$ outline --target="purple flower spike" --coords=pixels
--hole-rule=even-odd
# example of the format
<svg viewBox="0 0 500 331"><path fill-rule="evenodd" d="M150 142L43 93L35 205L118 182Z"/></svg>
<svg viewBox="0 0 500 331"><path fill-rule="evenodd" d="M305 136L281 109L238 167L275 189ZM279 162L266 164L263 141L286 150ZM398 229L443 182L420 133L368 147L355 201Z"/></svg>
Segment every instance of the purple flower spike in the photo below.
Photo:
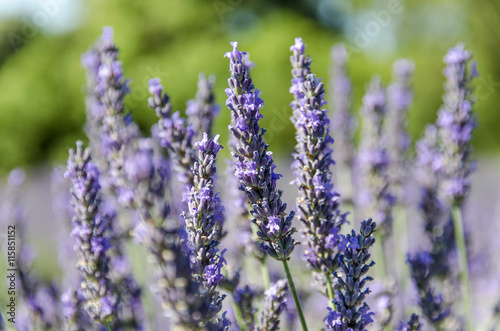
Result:
<svg viewBox="0 0 500 331"><path fill-rule="evenodd" d="M338 166L342 166L347 168L351 168L354 157L354 134L357 124L352 113L351 93L352 88L350 80L347 73L347 66L348 54L346 49L343 44L333 45L331 53L332 62L331 87L330 101L332 113L331 121L332 135L336 142L335 155L335 159Z"/></svg>
<svg viewBox="0 0 500 331"><path fill-rule="evenodd" d="M207 79L204 74L200 74L198 82L198 90L196 94L196 98L187 102L186 114L188 115L188 123L197 134L196 140L202 139L203 133L207 133L208 137L212 139L212 128L214 119L219 113L219 107L215 102L215 97L213 91L216 77L212 76Z"/></svg>
<svg viewBox="0 0 500 331"><path fill-rule="evenodd" d="M361 141L357 164L361 173L363 193L358 194L358 204L381 225L382 236L386 236L392 234L392 208L395 202L394 197L389 190L390 181L389 172L390 161L388 152L383 140L383 122L387 112L385 92L378 77L374 77L363 99L363 103L361 111L363 117Z"/></svg>
<svg viewBox="0 0 500 331"><path fill-rule="evenodd" d="M369 306L364 301L365 297L370 293L370 289L365 286L367 282L373 279L366 275L370 268L374 265L374 261L369 261L371 257L369 251L375 242L373 236L376 227L376 223L369 219L361 223L359 234L356 234L352 229L352 233L342 237L342 242L339 246L342 251L339 257L339 261L342 271L340 274L334 272L337 282L336 296L334 300L336 311L329 308L330 313L325 319L325 330L339 331L350 330L364 331L368 325L372 323L372 313Z"/></svg>
<svg viewBox="0 0 500 331"><path fill-rule="evenodd" d="M330 124L327 114L327 109L322 108L325 105L323 83L312 74L303 77L302 74L309 72L310 59L304 55L305 47L300 38L296 38L296 44L290 48L294 52L291 57L293 78L291 91L297 89L299 93L293 93L295 99L292 103L294 110L292 120L295 126L297 144L295 148L293 168L296 176L295 183L299 191L299 196L297 200L297 210L299 219L305 227L304 234L307 239L308 249L305 253L305 258L308 263L308 267L318 272L324 272L328 278L338 265L336 257L338 252L336 248L338 240L336 235L345 221L346 214L342 214L339 209L339 196L334 189L330 167L334 164L331 147L333 140L330 134Z"/></svg>
<svg viewBox="0 0 500 331"><path fill-rule="evenodd" d="M131 117L126 111L124 105L124 98L129 93L128 82L124 77L122 66L118 58L118 50L113 40L113 29L105 26L101 37L96 43L83 57L82 62L87 72L87 94L86 98L87 114L86 130L88 135L94 159L101 173L101 183L104 189L118 194L128 186L121 170L123 168L127 151L139 135L139 129L136 124L131 121ZM121 199L126 205L130 203L130 199Z"/></svg>
<svg viewBox="0 0 500 331"><path fill-rule="evenodd" d="M250 65L245 58L244 53L237 50L237 43L233 42L233 51L224 55L230 59L230 68L231 76L228 80L229 88L225 89L228 97L226 104L231 111L233 124L228 127L235 138L235 145L232 154L236 170L235 174L239 181L241 190L246 192L248 200L252 206L251 214L254 222L258 227L258 237L262 241L261 246L270 256L278 260L286 261L297 244L291 235L296 231L291 225L294 213L286 214L286 205L281 200L282 191L276 188L276 181L280 176L274 172L275 166L273 158L263 137L265 130L260 128L258 122L262 117L260 110L264 103L259 97L259 91L254 89L250 75ZM279 219L279 231L274 227L275 219ZM272 219L274 224L269 225Z"/></svg>
<svg viewBox="0 0 500 331"><path fill-rule="evenodd" d="M99 184L99 175L96 165L91 162L89 149L84 150L82 142L77 142L76 152L71 148L67 169L66 176L70 178L73 184L72 194L73 194L72 204L75 210L75 216L73 220L74 227L72 234L75 240L75 248L79 256L77 267L80 271L82 277L81 292L85 301L84 308L96 322L109 325L116 317L119 301L119 295L115 284L111 282L108 275L110 271L109 266L110 258L108 250L110 249L110 240L108 233L110 225L108 215L102 213L100 209Z"/></svg>
<svg viewBox="0 0 500 331"><path fill-rule="evenodd" d="M395 330L397 331L421 331L422 327L422 325L419 320L419 316L415 314L412 314L409 321L407 323L401 322L400 326Z"/></svg>
<svg viewBox="0 0 500 331"><path fill-rule="evenodd" d="M280 280L275 283L271 285L269 289L265 291L265 306L260 315L259 320L260 325L256 330L279 330L280 315L287 309L287 300L286 296L289 289L288 282L285 280Z"/></svg>
<svg viewBox="0 0 500 331"><path fill-rule="evenodd" d="M444 179L441 195L449 204L460 205L470 190L470 174L473 169L470 159L471 147L470 142L472 132L476 125L476 119L472 110L471 82L477 74L476 70L472 67L472 73L469 73L468 65L472 56L470 52L464 49L464 45L460 44L450 50L444 58L446 66L443 72L446 78L445 93L443 97L443 104L438 113L437 123L442 154L442 171Z"/></svg>
<svg viewBox="0 0 500 331"><path fill-rule="evenodd" d="M193 182L193 175L191 171L191 167L196 158L196 152L194 144L197 133L193 129L190 123L180 116L180 112L171 113L171 107L168 96L164 91L163 87L160 83L158 78L153 78L149 82L151 96L149 99L149 107L154 109L159 119L159 121L156 127L157 132L156 134L160 141L160 145L169 152L173 160L174 166L187 190L189 190Z"/></svg>
<svg viewBox="0 0 500 331"><path fill-rule="evenodd" d="M400 186L409 172L405 168L408 161L408 151L411 144L411 141L407 131L407 112L412 102L413 96L411 89L411 81L414 69L414 63L408 60L398 60L393 67L393 82L387 87L387 115L385 123L385 136L390 163L389 170L393 183Z"/></svg>

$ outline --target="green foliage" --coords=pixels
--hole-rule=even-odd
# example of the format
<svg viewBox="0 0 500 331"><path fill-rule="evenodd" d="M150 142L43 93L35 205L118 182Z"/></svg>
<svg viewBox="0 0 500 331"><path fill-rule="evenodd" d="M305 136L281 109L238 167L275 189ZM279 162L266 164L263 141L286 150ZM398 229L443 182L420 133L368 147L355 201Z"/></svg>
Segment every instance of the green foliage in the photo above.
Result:
<svg viewBox="0 0 500 331"><path fill-rule="evenodd" d="M80 65L80 57L100 34L102 26L109 25L114 27L126 76L130 78L132 91L125 102L147 135L151 124L156 121L154 113L147 108L147 80L158 75L171 96L174 109L184 110L186 101L195 96L198 73L215 74L217 78L217 99L221 106L221 114L216 123L216 131L222 135L222 143L226 138L229 113L224 105L229 62L221 56L230 49L229 41L238 40L240 49L249 52L256 65L252 73L255 86L262 91L264 102L262 126L268 129L267 138L273 152L289 154L293 147L293 127L289 121L291 96L288 91L290 83L289 46L293 44L295 37L301 36L307 45L307 51L313 59L312 70L327 83L331 47L334 43L342 41L341 37L315 20L311 11L305 16L299 13L297 5L294 10L263 2L252 3L244 0L186 1L93 0L87 2L82 26L67 35L49 35L39 32L26 38L22 22L2 24L0 32L2 39L0 58L0 156L0 171L46 161L64 162L69 148L77 138L84 139L84 72ZM416 63L415 90L415 102L410 114L410 130L413 138L418 138L424 125L435 120L436 112L440 104L444 79L441 73L443 67L442 58L448 48L463 39L474 53L484 78L477 109L480 127L475 133L476 151L499 151L500 134L494 127L500 120L500 113L491 110L500 102L500 66L495 56L500 48L498 38L485 32L489 28L484 21L472 15L470 21L461 22L471 33L435 40L429 35L420 35L418 19L408 13L391 21L398 27L399 48L388 56L372 56L366 53L353 53L349 65L354 84L355 110L359 107L366 83L374 73L380 73L385 84L389 82L392 62L399 57L412 57ZM20 36L22 42L14 51L6 49L9 32ZM491 24L496 16L490 14L484 1L480 1L481 13L488 13ZM363 10L358 1L353 10ZM455 19L452 12L446 19ZM411 3L412 11L419 5ZM475 31L482 33L477 39Z"/></svg>

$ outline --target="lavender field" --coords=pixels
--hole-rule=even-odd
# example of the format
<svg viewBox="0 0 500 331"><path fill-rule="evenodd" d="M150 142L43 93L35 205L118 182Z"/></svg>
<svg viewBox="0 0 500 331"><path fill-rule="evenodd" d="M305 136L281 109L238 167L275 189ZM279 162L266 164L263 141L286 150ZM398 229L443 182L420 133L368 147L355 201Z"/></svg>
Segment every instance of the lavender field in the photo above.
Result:
<svg viewBox="0 0 500 331"><path fill-rule="evenodd" d="M500 330L500 186L499 78L500 0L443 0L305 1L188 0L184 1L6 0L0 4L0 279L0 331L219 330L261 331L282 330L368 331L491 331Z"/></svg>
<svg viewBox="0 0 500 331"><path fill-rule="evenodd" d="M352 85L347 68L350 52L341 44L333 45L329 94L322 80L314 74L314 67L301 37L290 47L290 119L295 128L295 151L288 157L275 158L259 120L266 114L257 81L252 81L250 55L239 50L237 41L224 56L229 66L225 105L216 104L214 78L200 75L196 97L187 103L186 116L174 111L160 79L150 78L148 106L159 118L148 133L140 130L123 102L130 92L110 26L104 28L101 37L80 59L87 75L85 131L89 142L78 141L69 152L67 165L34 170L27 176L19 167L10 172L3 186L2 228L8 229L2 239L7 286L2 288L2 330L309 330L494 330L499 322L499 266L497 260L499 221L498 158L473 158L471 139L476 128L474 81L479 75L472 53L459 43L445 54L443 103L437 112L435 124L427 126L417 142L410 141L407 113L412 104L414 63L406 59L395 62L391 81L384 84L376 74L366 86L358 122L353 112ZM230 136L224 143L212 125L221 112L231 113ZM224 148L231 153L226 161L217 156Z"/></svg>

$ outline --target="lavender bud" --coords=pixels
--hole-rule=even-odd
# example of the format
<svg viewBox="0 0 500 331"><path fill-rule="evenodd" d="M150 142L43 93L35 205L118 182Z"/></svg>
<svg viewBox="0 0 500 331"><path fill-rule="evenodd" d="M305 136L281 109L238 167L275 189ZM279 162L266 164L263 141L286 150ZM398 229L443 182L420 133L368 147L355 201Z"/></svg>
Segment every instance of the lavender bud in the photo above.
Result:
<svg viewBox="0 0 500 331"><path fill-rule="evenodd" d="M422 325L419 321L419 316L415 314L412 314L409 321L407 323L401 322L400 326L395 330L397 331L420 331L422 327Z"/></svg>
<svg viewBox="0 0 500 331"><path fill-rule="evenodd" d="M470 61L472 54L464 48L464 44L460 44L450 50L444 58L446 66L443 72L446 78L445 93L443 97L443 104L438 113L437 125L439 129L439 134L442 156L442 171L444 180L441 194L449 204L460 205L470 190L470 174L473 170L470 159L472 148L470 142L477 121L472 109L473 101L470 84L477 72L469 73L467 66Z"/></svg>
<svg viewBox="0 0 500 331"><path fill-rule="evenodd" d="M368 214L373 215L377 222L381 227L382 235L385 236L392 234L392 208L395 202L393 196L389 190L390 180L388 170L390 165L390 161L387 149L384 144L383 139L383 121L387 112L385 91L382 88L379 77L375 77L372 81L363 99L362 113L363 119L362 127L363 133L361 137L360 148L357 162L361 173L363 192L360 192L358 198L358 204L364 208Z"/></svg>
<svg viewBox="0 0 500 331"><path fill-rule="evenodd" d="M325 103L323 85L314 75L300 76L303 72L310 72L309 65L311 61L306 61L304 53L305 49L301 39L297 37L295 46L290 47L294 53L291 57L292 65L292 91L297 89L300 93L294 93L295 100L292 104L294 108L294 115L292 119L296 129L296 136L297 144L295 148L293 168L296 176L295 183L299 191L299 196L297 200L297 211L299 219L305 226L304 234L309 247L304 255L309 267L317 272L326 272L329 276L338 266L336 259L340 228L345 221L346 214L342 214L339 209L339 196L334 190L330 166L334 164L331 147L333 140L330 134L330 123L327 116L327 110L322 108Z"/></svg>
<svg viewBox="0 0 500 331"><path fill-rule="evenodd" d="M407 131L407 113L413 99L413 95L411 89L411 81L414 69L414 63L408 60L399 60L394 63L393 70L393 80L387 89L387 115L385 123L385 136L390 164L388 170L394 184L401 185L407 173L405 168L408 161L408 151L411 144L411 141Z"/></svg>
<svg viewBox="0 0 500 331"><path fill-rule="evenodd" d="M434 326L438 327L449 314L449 307L443 300L441 294L436 294L431 284L432 272L434 266L434 262L431 255L427 251L422 251L412 255L414 256L408 255L407 261L410 267L410 272L413 279L418 290L419 300L419 304L422 310L422 312Z"/></svg>
<svg viewBox="0 0 500 331"><path fill-rule="evenodd" d="M196 99L187 101L186 113L188 116L188 123L197 134L196 140L202 139L202 135L205 131L210 139L212 137L212 127L215 116L217 116L221 108L215 103L215 97L213 92L215 81L215 77L211 76L207 79L204 74L200 74L198 82L198 90L196 94Z"/></svg>
<svg viewBox="0 0 500 331"><path fill-rule="evenodd" d="M85 301L84 308L95 321L101 324L109 324L115 319L119 303L119 295L115 286L108 277L110 257L108 251L110 247L110 240L108 236L109 226L109 215L100 212L99 181L99 175L96 165L91 162L89 149L84 150L82 142L77 142L77 150L70 149L66 176L70 178L73 184L72 194L73 194L72 204L75 210L75 216L73 220L74 229L71 233L75 239L75 248L78 252L79 258L77 266L83 279L80 287Z"/></svg>
<svg viewBox="0 0 500 331"><path fill-rule="evenodd" d="M287 300L286 295L289 289L287 280L280 280L275 283L271 285L269 289L265 291L264 308L261 313L259 319L259 326L254 329L261 331L267 330L272 331L279 330L279 320L281 313L287 309Z"/></svg>
<svg viewBox="0 0 500 331"><path fill-rule="evenodd" d="M336 311L329 309L330 313L325 320L327 330L341 331L347 328L352 328L352 330L365 330L365 327L372 323L372 313L369 306L363 301L370 292L369 288L365 288L366 283L373 279L369 276L365 276L369 269L374 265L373 261L368 262L371 257L369 250L375 242L373 235L376 227L376 223L369 219L362 222L359 235L354 232L345 236L341 235L339 262L343 273L339 274L336 270L333 274L337 280L335 287L335 292L336 296L334 300Z"/></svg>
<svg viewBox="0 0 500 331"><path fill-rule="evenodd" d="M275 166L273 158L263 137L265 130L260 128L258 122L262 117L259 110L263 105L263 100L259 98L259 90L254 90L250 76L250 69L251 65L245 57L245 53L237 50L237 42L232 42L233 50L224 55L230 59L230 68L231 76L228 80L230 88L226 88L227 99L226 104L231 111L233 123L229 128L237 140L235 150L232 154L236 168L235 174L238 178L240 183L240 190L245 191L252 206L251 214L254 218L253 221L258 227L257 235L262 242L260 247L272 257L278 260L286 261L297 244L291 235L297 230L291 226L294 213L285 214L286 205L281 202L281 191L276 189L276 182L281 176L274 172ZM245 122L244 126L236 123Z"/></svg>
<svg viewBox="0 0 500 331"><path fill-rule="evenodd" d="M332 62L332 66L331 85L332 83L330 102L332 106L332 135L336 142L335 158L337 163L347 167L351 167L354 157L353 153L354 149L354 134L357 124L351 112L351 91L352 89L351 82L347 74L347 65L348 56L346 48L341 43L333 46L331 53Z"/></svg>

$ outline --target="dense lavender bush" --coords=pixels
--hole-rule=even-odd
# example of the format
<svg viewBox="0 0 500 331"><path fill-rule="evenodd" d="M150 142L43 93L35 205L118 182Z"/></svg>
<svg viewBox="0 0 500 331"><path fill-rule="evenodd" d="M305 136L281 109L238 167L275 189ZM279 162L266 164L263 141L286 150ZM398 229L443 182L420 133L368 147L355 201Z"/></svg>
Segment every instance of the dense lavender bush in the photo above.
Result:
<svg viewBox="0 0 500 331"><path fill-rule="evenodd" d="M470 137L477 121L472 111L473 98L471 82L478 72L469 63L472 54L459 44L445 56L445 92L435 125L428 126L415 146L416 156L412 158L412 144L406 128L408 110L413 98L411 79L415 65L407 59L395 62L392 82L386 88L377 75L369 84L361 105L362 122L359 147L354 140L356 125L352 111L352 89L346 67L348 52L341 44L332 48L332 117L325 106L326 85L313 74L302 38L296 38L291 50L290 118L296 129L292 169L297 193L295 210L287 211L276 170L277 159L273 156L260 120L267 114L249 71L254 67L247 53L238 50L238 42L231 42L232 50L223 55L230 61L225 113L231 117L229 147L232 158L226 169L226 181L217 181L217 157L224 144L213 127L214 119L223 109L215 102L215 78L200 74L196 96L187 103L185 114L172 110L171 100L158 78L150 78L148 104L158 118L149 135L140 131L124 101L129 91L111 28L104 28L102 35L81 60L87 72L86 98L88 149L80 142L70 151L65 175L71 182L70 195L58 169L54 171L55 213L62 231L59 260L64 274L62 282L45 282L32 267L21 190L25 177L23 170L13 169L7 181L3 223L17 226L16 260L20 307L16 328L20 330L259 330L297 329L297 319L304 331L310 324L325 330L356 331L375 329L417 331L426 326L438 330L473 330L474 322L471 315L466 238L462 222L461 208L470 191L472 170ZM387 290L386 280L392 279L386 244L409 234L395 232L393 220L405 224L407 220L392 212L396 203L409 210L412 200L402 198L413 174L419 191L419 214L428 246L423 245L415 252L408 252L406 271L396 275L400 292ZM137 280L131 250L147 256L147 281ZM379 310L408 301L418 304L421 317L413 313L409 321L396 323L417 306L396 307L385 317ZM354 207L369 215L359 226L345 211ZM370 283L375 280L387 296L371 299ZM13 326L2 311L0 315L0 331ZM335 179L352 187L338 189L353 196L340 197ZM153 294L155 307L144 303L146 290ZM312 281L325 300L316 300L310 285ZM376 261L383 272L377 278L371 274ZM315 320L309 315L311 308L301 306L314 300ZM260 263L261 275L255 276L252 263ZM301 227L304 243L300 246L296 227ZM300 250L304 259L296 258L293 250ZM282 265L284 273L277 270L274 261ZM415 285L411 293L404 283ZM64 250L73 245L73 255ZM222 190L229 199L219 196Z"/></svg>

